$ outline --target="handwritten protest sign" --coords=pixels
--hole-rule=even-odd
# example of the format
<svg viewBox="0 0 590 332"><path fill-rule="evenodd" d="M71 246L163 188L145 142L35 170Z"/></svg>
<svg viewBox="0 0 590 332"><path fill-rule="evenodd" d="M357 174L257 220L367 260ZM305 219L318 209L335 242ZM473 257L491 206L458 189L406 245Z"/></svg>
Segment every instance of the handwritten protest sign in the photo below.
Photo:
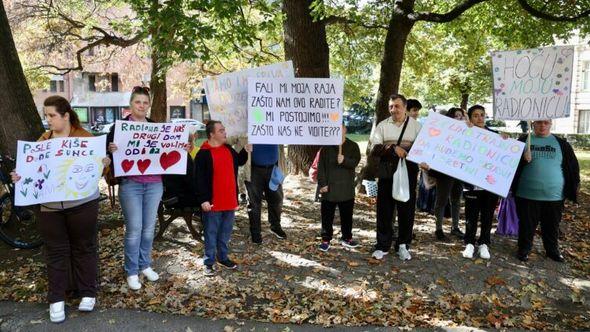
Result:
<svg viewBox="0 0 590 332"><path fill-rule="evenodd" d="M169 174L186 174L187 154L184 150L188 143L189 132L187 124L138 122L116 120L115 127L114 142L118 148L113 155L113 163L115 176Z"/></svg>
<svg viewBox="0 0 590 332"><path fill-rule="evenodd" d="M501 136L490 131L476 127L469 128L465 123L439 114L434 112L430 112L406 159L417 163L426 162L431 168L440 172L495 193L503 197L507 195L522 154L524 143L511 139L504 140Z"/></svg>
<svg viewBox="0 0 590 332"><path fill-rule="evenodd" d="M574 46L555 46L545 48L500 52L493 52L492 57L493 76L494 82L494 115L495 119L516 120L536 120L568 117L570 113L570 96L572 80Z"/></svg>
<svg viewBox="0 0 590 332"><path fill-rule="evenodd" d="M341 145L342 130L343 81L339 79L314 78L270 79L252 78L248 80L248 142L255 144L287 144L310 145Z"/></svg>
<svg viewBox="0 0 590 332"><path fill-rule="evenodd" d="M89 197L98 190L98 182L101 176L103 168L102 160L106 155L106 135L97 137L72 137L58 138L37 142L18 141L16 172L21 176L21 180L15 184L15 205L22 206L43 203L77 200Z"/></svg>
<svg viewBox="0 0 590 332"><path fill-rule="evenodd" d="M248 69L206 78L203 81L209 107L211 119L221 121L226 129L226 132L229 137L240 136L246 136L247 130L247 101L248 85L247 81L248 77L289 78L294 77L294 73L292 61L288 61L255 68Z"/></svg>

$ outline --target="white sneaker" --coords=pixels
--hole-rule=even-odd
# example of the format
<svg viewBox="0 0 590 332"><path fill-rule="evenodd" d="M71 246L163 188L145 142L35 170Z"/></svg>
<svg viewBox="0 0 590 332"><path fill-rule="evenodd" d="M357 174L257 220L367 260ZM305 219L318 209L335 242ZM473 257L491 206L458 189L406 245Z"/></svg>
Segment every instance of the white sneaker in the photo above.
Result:
<svg viewBox="0 0 590 332"><path fill-rule="evenodd" d="M400 244L399 246L398 255L401 260L411 260L411 256L405 244Z"/></svg>
<svg viewBox="0 0 590 332"><path fill-rule="evenodd" d="M491 256L487 245L483 244L479 246L478 251L480 258L488 260Z"/></svg>
<svg viewBox="0 0 590 332"><path fill-rule="evenodd" d="M384 259L383 258L384 256L388 254L388 252L386 251L376 250L372 253L372 257L378 260Z"/></svg>
<svg viewBox="0 0 590 332"><path fill-rule="evenodd" d="M159 275L150 267L149 267L140 272L150 281L156 281L159 279Z"/></svg>
<svg viewBox="0 0 590 332"><path fill-rule="evenodd" d="M64 300L59 302L51 303L49 309L50 317L50 321L53 323L60 323L64 321L65 319L65 304Z"/></svg>
<svg viewBox="0 0 590 332"><path fill-rule="evenodd" d="M474 245L470 244L467 244L464 251L462 252L462 256L465 258L472 259L473 257L474 252L475 248Z"/></svg>
<svg viewBox="0 0 590 332"><path fill-rule="evenodd" d="M138 275L127 276L127 282L130 289L135 290L139 290L142 286L140 282L139 281Z"/></svg>
<svg viewBox="0 0 590 332"><path fill-rule="evenodd" d="M81 301L78 308L79 311L88 312L93 311L96 301L97 300L93 297L83 297L81 300Z"/></svg>

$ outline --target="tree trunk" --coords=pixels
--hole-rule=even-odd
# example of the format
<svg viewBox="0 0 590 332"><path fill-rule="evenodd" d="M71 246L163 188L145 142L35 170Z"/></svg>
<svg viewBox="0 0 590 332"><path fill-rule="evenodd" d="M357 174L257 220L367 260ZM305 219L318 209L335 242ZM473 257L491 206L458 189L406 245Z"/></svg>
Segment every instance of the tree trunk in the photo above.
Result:
<svg viewBox="0 0 590 332"><path fill-rule="evenodd" d="M469 93L465 92L462 92L461 97L461 103L460 107L464 110L468 110L467 109L469 98Z"/></svg>
<svg viewBox="0 0 590 332"><path fill-rule="evenodd" d="M156 122L166 122L167 118L167 93L166 74L166 70L163 70L159 64L160 54L153 46L152 49L152 70L150 84L150 92L152 96L152 100L150 118Z"/></svg>
<svg viewBox="0 0 590 332"><path fill-rule="evenodd" d="M16 156L17 140L23 140L36 141L44 131L40 117L38 113L18 56L3 3L0 2L0 104L0 153Z"/></svg>
<svg viewBox="0 0 590 332"><path fill-rule="evenodd" d="M394 9L389 23L384 46L384 50L381 65L379 86L377 96L373 129L380 122L390 116L388 108L388 103L390 95L398 92L399 87L405 48L408 36L413 28L414 22L407 18L407 13L413 12L414 0L404 0L400 2L396 1L394 5ZM367 164L361 172L361 179L375 179L377 170L378 159L369 157L372 146L371 141L367 146Z"/></svg>
<svg viewBox="0 0 590 332"><path fill-rule="evenodd" d="M326 37L326 28L324 22L320 21L315 21L311 15L310 6L314 0L283 0L282 10L285 15L285 19L283 24L284 32L284 39L285 59L293 61L296 77L329 77L329 48ZM290 163L291 173L296 174L302 172L307 175L310 166L314 158L319 146L308 146L290 145L288 149L288 156Z"/></svg>

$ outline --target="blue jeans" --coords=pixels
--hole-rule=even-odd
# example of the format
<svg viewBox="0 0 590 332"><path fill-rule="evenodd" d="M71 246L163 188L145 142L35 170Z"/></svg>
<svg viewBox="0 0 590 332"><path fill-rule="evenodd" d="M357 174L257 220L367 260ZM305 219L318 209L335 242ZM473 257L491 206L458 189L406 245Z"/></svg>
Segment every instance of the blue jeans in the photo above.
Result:
<svg viewBox="0 0 590 332"><path fill-rule="evenodd" d="M162 182L152 183L140 183L127 179L123 179L120 184L119 191L119 198L125 221L125 232L124 247L125 259L124 266L127 276L138 275L139 272L151 266L151 253L154 235L158 206L163 193L163 186Z"/></svg>
<svg viewBox="0 0 590 332"><path fill-rule="evenodd" d="M228 245L231 235L235 215L235 211L230 211L203 212L202 217L204 225L205 245L205 249L204 264L211 266L216 262L216 256L219 261L223 261L228 259L229 249Z"/></svg>

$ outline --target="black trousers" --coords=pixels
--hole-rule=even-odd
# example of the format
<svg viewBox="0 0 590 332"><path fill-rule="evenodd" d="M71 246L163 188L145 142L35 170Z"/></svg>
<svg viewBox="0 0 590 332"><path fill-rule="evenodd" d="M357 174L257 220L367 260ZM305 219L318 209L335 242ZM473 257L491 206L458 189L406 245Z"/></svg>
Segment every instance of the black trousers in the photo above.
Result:
<svg viewBox="0 0 590 332"><path fill-rule="evenodd" d="M97 241L97 227L98 199L79 206L61 211L39 212L40 216L39 229L45 243L45 249L48 277L48 299L49 303L64 301L69 279L68 274L68 263L71 262L74 282L80 297L96 297L97 289L98 262Z"/></svg>
<svg viewBox="0 0 590 332"><path fill-rule="evenodd" d="M251 181L245 182L248 193L249 200L248 213L250 224L250 231L253 239L261 237L261 210L263 196L267 203L268 213L268 219L272 229L281 229L280 220L283 202L283 196L282 185L280 185L276 191L269 190L269 182L271 178L273 167L259 167L252 164L251 173Z"/></svg>
<svg viewBox="0 0 590 332"><path fill-rule="evenodd" d="M476 245L476 235L479 222L481 225L480 235L477 244L483 244L490 245L490 236L494 212L498 202L498 196L490 192L483 190L472 190L464 193L465 204L466 231L464 240L465 244Z"/></svg>
<svg viewBox="0 0 590 332"><path fill-rule="evenodd" d="M531 200L519 197L515 197L515 201L519 222L518 245L518 250L520 254L528 254L532 249L535 232L538 224L540 223L541 229L542 239L545 250L548 255L555 255L559 252L558 245L558 234L559 224L561 220L564 206L563 201L541 201Z"/></svg>
<svg viewBox="0 0 590 332"><path fill-rule="evenodd" d="M344 240L348 240L352 239L352 227L354 203L354 199L340 202L332 202L325 200L321 200L321 213L322 225L321 234L323 242L332 240L333 232L333 223L336 207L338 207L340 215L341 233L341 238Z"/></svg>
<svg viewBox="0 0 590 332"><path fill-rule="evenodd" d="M394 210L397 210L398 230L397 245L402 244L410 245L412 238L413 226L415 217L416 197L416 191L418 171L418 166L414 163L410 162L406 162L408 173L410 188L410 199L406 202L395 201L392 197L392 192L393 180L380 178L378 182L377 207L377 239L376 250L387 251L391 248L393 241L393 220Z"/></svg>

